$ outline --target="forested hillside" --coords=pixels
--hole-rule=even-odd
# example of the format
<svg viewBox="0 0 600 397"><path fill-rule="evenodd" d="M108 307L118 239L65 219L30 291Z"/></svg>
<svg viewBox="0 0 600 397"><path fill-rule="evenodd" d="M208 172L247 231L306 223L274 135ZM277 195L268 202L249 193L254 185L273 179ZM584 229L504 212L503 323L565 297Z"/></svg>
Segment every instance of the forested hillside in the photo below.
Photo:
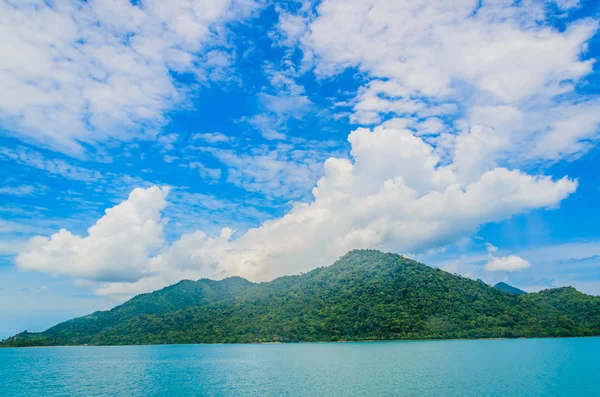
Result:
<svg viewBox="0 0 600 397"><path fill-rule="evenodd" d="M21 333L2 342L1 346L68 345L115 345L126 344L274 342L463 338L586 336L600 335L600 297L586 295L568 287L521 295L515 295L476 281L433 268L398 255L371 250L357 250L347 254L330 266L316 269L303 275L282 277L266 283L253 283L238 277L215 281L206 279L181 282L150 294L141 295L109 311L99 312L59 324L41 333Z"/></svg>

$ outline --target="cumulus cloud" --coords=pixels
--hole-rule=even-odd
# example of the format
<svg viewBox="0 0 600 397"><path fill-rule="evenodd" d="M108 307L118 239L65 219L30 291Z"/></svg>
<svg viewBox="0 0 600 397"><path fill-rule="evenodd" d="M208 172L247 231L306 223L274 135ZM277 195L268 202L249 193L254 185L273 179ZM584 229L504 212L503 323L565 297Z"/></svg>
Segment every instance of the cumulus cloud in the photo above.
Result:
<svg viewBox="0 0 600 397"><path fill-rule="evenodd" d="M589 149L599 130L598 98L577 96L577 85L592 69L593 60L583 59L587 43L597 30L597 22L585 19L567 23L563 31L547 24L546 2L416 0L412 1L360 0L325 0L316 7L301 7L297 13L281 10L275 40L279 46L300 46L303 51L299 72L290 51L278 69L268 62L264 70L270 84L258 94L262 112L243 119L269 140L285 139L289 120L302 118L314 106L297 78L311 61L318 78L332 77L350 68L358 69L364 82L353 99L337 105L351 107L350 121L379 127L357 129L349 135L351 157L324 157L324 152L283 143L253 148L242 154L226 146L236 142L220 133L195 134L193 140L220 146L195 148L215 157L223 167L213 169L198 161L187 164L209 180L224 180L267 197L300 200L284 215L241 233L225 227L218 236L201 229L187 233L169 243L162 233L167 190L156 187L134 190L126 201L111 209L82 237L63 230L49 237L36 236L16 259L19 267L69 275L94 287L99 294L123 296L155 289L183 278L243 276L253 280L265 280L327 264L354 248L375 248L403 253L423 253L452 244L474 234L480 226L538 208L554 208L577 188L577 181L519 172L521 163L573 158ZM0 120L15 130L72 151L80 150L79 141L109 139L144 126L161 126L164 112L186 95L172 80L171 72L195 74L197 79L218 78L232 60L226 51L210 48L227 22L251 5L233 0L161 2L146 0L134 4L124 0L56 3L32 2L2 8L17 25L5 25L6 46L22 46L26 58L0 62L0 70L11 85L4 90L31 93L0 104ZM4 150L0 154L42 169L91 182L100 176L54 164L21 150ZM519 256L493 257L497 249L490 245L488 271L517 271L530 265ZM166 151L173 149L174 138L166 134L160 142ZM565 10L578 4L563 0L556 4ZM33 86L24 76L32 76L41 84ZM63 28L48 34L50 24ZM24 31L40 33L27 38Z"/></svg>
<svg viewBox="0 0 600 397"><path fill-rule="evenodd" d="M114 207L107 209L105 215L88 229L88 235L83 237L64 229L48 237L38 236L31 239L29 249L16 257L16 264L23 269L37 270L57 274L67 274L79 279L102 282L121 281L136 281L153 273L156 263L152 256L164 243L161 213L166 204L165 198L169 188L152 187L147 189L136 188L129 196L127 200Z"/></svg>
<svg viewBox="0 0 600 397"><path fill-rule="evenodd" d="M87 237L75 236L64 230L50 237L36 237L31 242L31 247L18 256L17 263L22 267L57 273L66 273L78 278L94 281L99 293L114 295L129 294L160 287L179 278L219 277L238 275L254 280L267 280L281 275L305 271L330 263L350 249L370 247L403 253L421 252L452 243L475 232L481 224L505 219L528 210L555 206L576 189L577 182L566 178L554 180L548 177L527 175L517 170L500 168L484 171L472 181L464 182L450 165L441 164L432 147L408 129L398 128L392 124L370 129L360 128L351 133L348 139L352 146L351 158L329 158L324 164L324 175L313 189L311 201L297 203L289 212L280 218L267 221L239 236L227 227L216 238L201 231L186 234L169 245L161 240L162 226L160 214L165 205L166 190L155 187L144 190L136 189L125 202L109 210L89 231Z"/></svg>
<svg viewBox="0 0 600 397"><path fill-rule="evenodd" d="M598 22L590 18L570 21L562 31L552 27L549 22L550 2L531 2L462 0L449 2L441 0L390 1L385 0L324 0L318 7L305 35L295 34L300 40L305 55L314 60L315 72L322 77L334 76L349 68L357 68L368 80L349 104L353 109L349 121L365 125L377 124L391 116L401 116L424 120L436 116L449 124L429 121L423 128L426 133L439 136L438 144L450 143L447 156L454 157L454 143L468 147L468 156L486 162L490 165L571 158L587 151L598 136L600 121L598 97L577 96L577 84L592 71L594 59L585 59L588 42L598 30ZM573 7L577 2L559 1L556 5L563 10ZM464 150L456 148L458 157L463 157ZM456 159L463 164L470 160Z"/></svg>
<svg viewBox="0 0 600 397"><path fill-rule="evenodd" d="M225 27L228 22L247 16L256 5L250 0L192 0L170 1L144 0L132 2L128 0L65 0L50 2L41 0L21 1L1 0L0 5L0 33L2 37L0 67L0 91L11 94L0 97L0 124L17 135L71 154L79 154L84 150L81 144L112 139L125 139L144 130L151 132L165 123L165 113L183 100L188 93L174 81L174 74L189 73L201 81L225 77L221 70L231 63L225 47Z"/></svg>
<svg viewBox="0 0 600 397"><path fill-rule="evenodd" d="M498 257L490 256L489 261L485 264L485 269L490 272L515 272L523 270L530 267L530 263L526 260L516 255L508 255L510 256Z"/></svg>

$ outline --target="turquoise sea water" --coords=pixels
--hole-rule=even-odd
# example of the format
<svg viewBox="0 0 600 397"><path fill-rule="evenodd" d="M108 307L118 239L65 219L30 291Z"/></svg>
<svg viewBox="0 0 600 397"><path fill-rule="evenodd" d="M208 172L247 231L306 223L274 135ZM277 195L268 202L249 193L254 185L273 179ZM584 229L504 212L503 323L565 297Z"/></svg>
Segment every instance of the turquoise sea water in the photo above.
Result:
<svg viewBox="0 0 600 397"><path fill-rule="evenodd" d="M574 338L570 339L533 339L507 340L329 343L262 345L195 345L0 349L0 395L4 397L23 396L345 396L600 396L600 338Z"/></svg>

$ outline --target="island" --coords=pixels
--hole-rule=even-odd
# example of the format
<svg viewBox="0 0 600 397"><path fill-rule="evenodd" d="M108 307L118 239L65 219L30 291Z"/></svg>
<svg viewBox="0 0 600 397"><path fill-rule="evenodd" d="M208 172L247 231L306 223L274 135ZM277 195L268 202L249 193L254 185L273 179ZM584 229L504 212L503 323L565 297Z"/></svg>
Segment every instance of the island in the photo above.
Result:
<svg viewBox="0 0 600 397"><path fill-rule="evenodd" d="M39 333L22 332L1 342L0 347L83 345L191 344L200 343L249 343L429 339L453 339L600 336L600 297L587 295L571 287L549 289L534 293L527 293L503 283L494 286L426 265L399 255L372 250L353 250L331 265L298 275L281 277L269 282L254 283L239 277L230 277L218 281L207 279L195 281L186 280L151 293L139 295L110 310L97 312L59 324Z"/></svg>

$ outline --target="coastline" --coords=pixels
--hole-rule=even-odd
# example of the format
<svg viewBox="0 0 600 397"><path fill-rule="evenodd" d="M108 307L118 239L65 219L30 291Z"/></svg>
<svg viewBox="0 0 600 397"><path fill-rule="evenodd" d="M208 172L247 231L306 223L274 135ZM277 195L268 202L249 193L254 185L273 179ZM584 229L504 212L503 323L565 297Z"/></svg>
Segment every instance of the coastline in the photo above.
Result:
<svg viewBox="0 0 600 397"><path fill-rule="evenodd" d="M586 336L551 336L507 338L506 337L484 338L450 338L446 339L432 338L408 339L347 340L333 341L308 341L286 342L257 342L249 343L245 342L239 343L228 343L224 342L214 343L167 343L145 344L113 344L91 345L87 344L75 345L27 346L0 346L0 349L49 348L76 348L99 347L125 347L148 346L201 346L222 345L229 346L244 345L248 346L257 345L285 345L308 344L323 344L346 343L386 343L409 342L435 342L458 341L502 341L530 340L569 339L600 338L600 335L588 335Z"/></svg>

